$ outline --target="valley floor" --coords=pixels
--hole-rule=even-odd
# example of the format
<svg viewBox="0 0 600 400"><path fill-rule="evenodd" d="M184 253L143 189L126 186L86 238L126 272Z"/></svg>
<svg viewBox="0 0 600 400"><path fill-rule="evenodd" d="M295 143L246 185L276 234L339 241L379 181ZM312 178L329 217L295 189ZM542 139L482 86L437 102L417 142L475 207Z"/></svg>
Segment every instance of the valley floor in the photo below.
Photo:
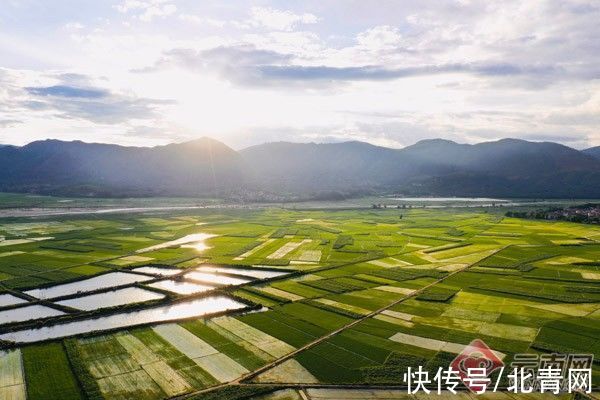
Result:
<svg viewBox="0 0 600 400"><path fill-rule="evenodd" d="M450 363L474 339L482 340L508 368L515 362L515 356L525 353L539 361L553 353L600 355L600 227L579 224L515 219L479 209L414 209L334 210L228 209L160 209L131 213L7 218L0 220L0 335L3 347L0 363L0 399L152 399L175 398L216 399L390 399L419 398L407 394L403 377L408 368L422 367L433 374ZM155 319L140 319L139 314L160 308L163 314ZM128 326L101 325L125 314ZM600 369L594 360L592 381L600 387ZM506 400L520 396L505 393L488 396ZM74 324L92 327L72 334ZM191 312L182 307L191 302L200 305Z"/></svg>

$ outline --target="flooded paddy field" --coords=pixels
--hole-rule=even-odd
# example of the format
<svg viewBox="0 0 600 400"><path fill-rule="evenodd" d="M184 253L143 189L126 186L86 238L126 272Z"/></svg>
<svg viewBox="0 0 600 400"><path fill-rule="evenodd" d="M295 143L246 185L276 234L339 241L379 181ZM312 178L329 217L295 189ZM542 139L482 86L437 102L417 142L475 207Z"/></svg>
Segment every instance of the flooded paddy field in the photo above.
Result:
<svg viewBox="0 0 600 400"><path fill-rule="evenodd" d="M81 310L90 311L127 304L139 303L148 301L161 299L166 296L154 292L135 287L130 287L119 289L112 291L78 297L66 300L57 301L56 304Z"/></svg>
<svg viewBox="0 0 600 400"><path fill-rule="evenodd" d="M235 380L265 366L270 366L259 374L243 381L247 384L360 385L394 385L402 366L421 366L432 369L445 363L474 339L481 339L509 364L516 353L545 354L564 351L600 355L600 291L600 228L591 225L506 218L503 214L471 209L423 209L379 210L157 210L128 214L86 215L0 220L0 236L12 241L0 247L0 342L3 346L0 373L0 398L55 399L163 399L189 394ZM309 389L317 398L352 395L351 389L338 393ZM51 368L61 385L49 385L42 371ZM593 364L594 382L599 380L600 370ZM279 392L260 399L279 399Z"/></svg>
<svg viewBox="0 0 600 400"><path fill-rule="evenodd" d="M162 280L148 285L151 287L175 293L185 295L195 294L204 292L209 291L216 288L213 286L205 285L184 281L166 280Z"/></svg>
<svg viewBox="0 0 600 400"><path fill-rule="evenodd" d="M0 311L0 325L5 324L25 321L64 315L65 313L56 309L41 305L37 305L26 305L21 307Z"/></svg>
<svg viewBox="0 0 600 400"><path fill-rule="evenodd" d="M25 291L24 293L30 296L40 299L49 299L72 295L73 294L89 292L97 290L115 287L143 281L151 280L152 278L140 275L124 273L125 272L112 272L110 273L87 279L70 283Z"/></svg>
<svg viewBox="0 0 600 400"><path fill-rule="evenodd" d="M248 306L244 304L223 296L216 296L182 302L167 306L146 309L91 319L57 324L46 327L16 331L0 335L0 339L17 343L37 342L97 331L111 330L117 328L129 327L138 325L184 319L192 317L201 317L208 314L219 313L224 311L241 309Z"/></svg>
<svg viewBox="0 0 600 400"><path fill-rule="evenodd" d="M0 307L2 307L14 305L24 303L28 302L27 301L19 297L15 296L11 294L0 294Z"/></svg>
<svg viewBox="0 0 600 400"><path fill-rule="evenodd" d="M257 279L267 279L284 275L289 274L289 271L279 271L267 270L244 268L224 267L208 266L200 266L196 271L201 272L205 272L219 274L219 273L226 274L231 274L240 275Z"/></svg>
<svg viewBox="0 0 600 400"><path fill-rule="evenodd" d="M132 269L131 271L135 272L139 272L149 274L160 276L170 276L178 274L182 272L182 270L180 269L168 268L162 268L147 266L143 267L140 267Z"/></svg>
<svg viewBox="0 0 600 400"><path fill-rule="evenodd" d="M184 274L184 278L205 283L220 285L241 285L249 282L253 279L247 279L240 277L235 277L224 275L220 275L215 273L209 272L203 272L195 271Z"/></svg>

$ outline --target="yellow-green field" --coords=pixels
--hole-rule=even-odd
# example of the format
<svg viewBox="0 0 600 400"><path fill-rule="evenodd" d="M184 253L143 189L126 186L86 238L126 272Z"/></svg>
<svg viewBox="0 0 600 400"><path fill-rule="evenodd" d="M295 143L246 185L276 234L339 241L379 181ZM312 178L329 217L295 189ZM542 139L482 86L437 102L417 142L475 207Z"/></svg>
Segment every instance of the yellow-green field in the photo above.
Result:
<svg viewBox="0 0 600 400"><path fill-rule="evenodd" d="M152 280L124 284L164 295L158 302L162 305L217 293L255 305L255 312L170 320L165 324L147 324L24 345L6 342L0 361L0 399L160 399L192 394L201 399L261 398L266 399L405 398L399 392L374 391L380 385L400 387L406 367L420 365L432 371L446 365L474 339L482 339L508 365L518 353L600 354L600 227L590 225L515 219L481 209L316 210L312 211L209 209L169 212L3 219L0 227L0 287L8 303L0 305L0 314L34 304L62 311L62 316L0 325L0 336L19 329L37 329L72 320L97 318L97 314L59 306L53 299L41 301L26 295L28 290L115 272L127 272L144 265L175 268L178 278L152 276ZM185 273L206 264L237 268L216 274L235 283L225 287ZM204 285L202 293L174 293L149 286L165 278ZM203 241L158 248L162 244L200 233L214 235ZM369 395L359 391L334 391L336 385L368 385ZM251 275L258 270L286 272L263 279ZM152 302L125 305L127 311L154 306ZM103 309L102 316L124 312L121 306ZM600 367L594 363L594 385L600 385ZM332 385L328 390L315 385ZM300 392L296 384L306 385Z"/></svg>

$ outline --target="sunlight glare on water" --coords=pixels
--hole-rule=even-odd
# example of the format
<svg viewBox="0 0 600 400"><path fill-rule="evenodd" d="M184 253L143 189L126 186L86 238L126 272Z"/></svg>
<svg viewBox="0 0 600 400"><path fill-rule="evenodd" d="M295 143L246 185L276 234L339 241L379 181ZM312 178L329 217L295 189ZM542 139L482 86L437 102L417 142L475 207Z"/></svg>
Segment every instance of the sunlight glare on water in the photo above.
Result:
<svg viewBox="0 0 600 400"><path fill-rule="evenodd" d="M211 286L182 281L164 280L149 285L149 286L160 289L180 294L188 295L207 291L215 289Z"/></svg>
<svg viewBox="0 0 600 400"><path fill-rule="evenodd" d="M189 272L191 273L185 274L185 278L191 279L199 281L208 283L212 283L224 285L240 285L248 282L251 280L242 278L219 275L215 273L205 272Z"/></svg>
<svg viewBox="0 0 600 400"><path fill-rule="evenodd" d="M266 279L280 276L289 274L289 271L277 271L265 270L248 268L242 269L244 268L219 267L213 266L202 266L195 271L203 272L216 273L216 274L223 273L238 274L247 276L259 279Z"/></svg>
<svg viewBox="0 0 600 400"><path fill-rule="evenodd" d="M240 309L248 306L233 299L223 296L213 296L204 298L181 302L166 306L158 307L96 318L65 323L34 329L29 329L11 332L0 335L0 340L6 340L21 343L28 343L70 336L95 331L114 329L156 322L164 322L194 317L198 317L223 311Z"/></svg>
<svg viewBox="0 0 600 400"><path fill-rule="evenodd" d="M201 252L210 248L212 248L210 246L206 245L207 244L203 241L199 241L201 242L198 242L187 244L180 247L185 248L190 248L194 249L199 252Z"/></svg>
<svg viewBox="0 0 600 400"><path fill-rule="evenodd" d="M143 253L158 250L169 247L174 246L180 246L184 248L191 248L196 250L200 252L210 248L205 242L206 240L217 236L217 235L205 233L198 233L194 234L190 234L178 239L166 242L141 249L136 251L136 253Z"/></svg>

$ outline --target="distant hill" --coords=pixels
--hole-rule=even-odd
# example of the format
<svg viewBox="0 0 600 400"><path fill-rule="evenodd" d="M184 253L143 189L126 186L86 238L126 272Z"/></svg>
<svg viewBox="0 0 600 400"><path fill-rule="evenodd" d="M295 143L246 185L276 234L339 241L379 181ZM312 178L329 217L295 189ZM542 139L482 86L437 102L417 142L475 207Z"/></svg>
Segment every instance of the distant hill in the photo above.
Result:
<svg viewBox="0 0 600 400"><path fill-rule="evenodd" d="M203 138L191 142L148 148L130 147L102 144L91 144L78 141L68 142L53 140L37 141L22 147L0 147L0 188L4 191L25 191L71 195L101 196L108 195L128 196L183 195L215 195L241 184L241 159L238 153L220 142L207 138Z"/></svg>
<svg viewBox="0 0 600 400"><path fill-rule="evenodd" d="M396 150L375 146L367 143L355 141L351 142L326 144L277 142L254 146L240 151L248 167L248 179L251 184L267 189L295 191L338 189L349 190L368 189L396 181L395 176L403 171L397 167L401 161ZM383 175L381 171L390 171Z"/></svg>
<svg viewBox="0 0 600 400"><path fill-rule="evenodd" d="M600 159L600 146L596 146L596 147L589 148L582 151L582 152L598 159Z"/></svg>
<svg viewBox="0 0 600 400"><path fill-rule="evenodd" d="M423 162L427 162L439 166L436 175L425 177L415 177L404 187L408 192L421 194L463 196L546 197L560 197L564 198L577 197L598 197L600 193L600 162L596 159L566 146L549 142L540 143L514 139L504 139L498 141L467 145L446 141L423 141L399 151Z"/></svg>
<svg viewBox="0 0 600 400"><path fill-rule="evenodd" d="M391 149L357 141L325 144L277 142L253 146L237 152L218 141L207 137L189 142L148 148L49 140L34 142L22 147L0 145L0 190L9 191L86 196L222 196L240 199L265 198L335 198L382 192L410 195L528 197L600 198L600 159L594 157L594 149L579 151L559 144L548 142L537 143L514 139L508 139L471 145L438 139L422 141L402 149Z"/></svg>
<svg viewBox="0 0 600 400"><path fill-rule="evenodd" d="M375 146L359 142L351 142L332 144L316 144L272 143L250 147L241 151L249 170L254 171L253 183L265 188L275 188L279 190L344 190L355 189L392 190L409 195L496 196L515 197L600 197L600 162L592 157L574 149L555 143L539 143L513 139L508 139L471 145L438 139L421 141L411 146L398 150Z"/></svg>

